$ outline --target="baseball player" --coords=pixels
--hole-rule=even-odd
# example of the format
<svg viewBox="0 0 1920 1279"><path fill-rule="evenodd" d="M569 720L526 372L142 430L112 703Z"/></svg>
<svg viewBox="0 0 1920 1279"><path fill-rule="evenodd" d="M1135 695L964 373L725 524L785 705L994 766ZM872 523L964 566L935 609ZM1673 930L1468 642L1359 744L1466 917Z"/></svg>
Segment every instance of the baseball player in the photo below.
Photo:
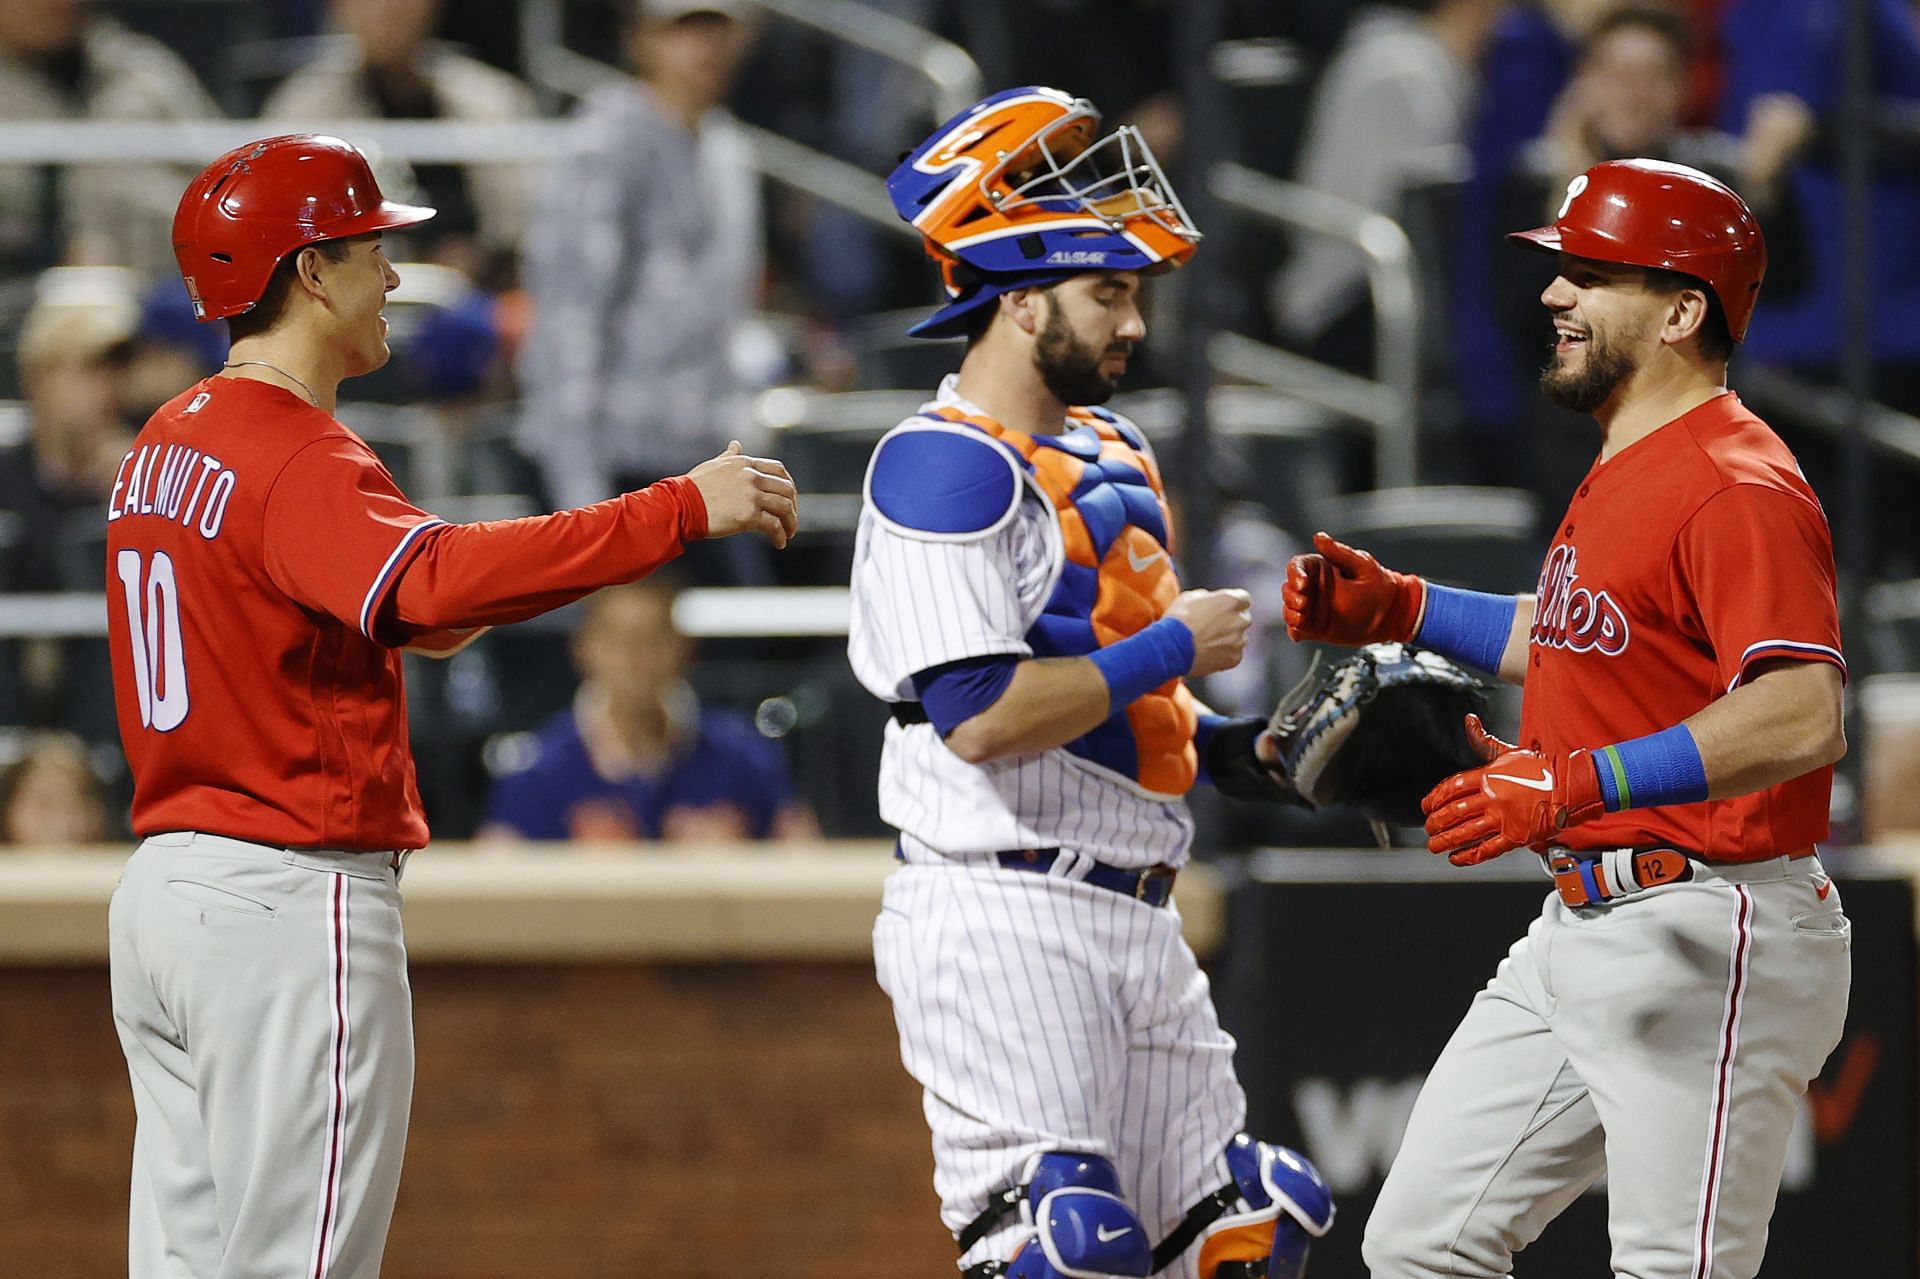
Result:
<svg viewBox="0 0 1920 1279"><path fill-rule="evenodd" d="M1814 847L1826 835L1832 764L1843 754L1841 657L1829 526L1788 449L1724 386L1727 357L1746 331L1767 260L1761 230L1738 195L1709 176L1675 164L1633 159L1599 164L1573 180L1554 224L1512 238L1558 256L1558 275L1542 294L1556 337L1541 384L1548 397L1601 423L1602 448L1556 531L1534 595L1498 596L1454 590L1395 572L1324 535L1290 566L1284 606L1293 636L1341 643L1407 637L1525 686L1518 746L1468 724L1486 765L1445 780L1423 800L1430 849L1465 867L1523 847L1537 851L1558 890L1476 999L1429 1075L1364 1237L1374 1279L1508 1276L1514 1256L1580 1193L1606 1174L1614 1274L1642 1279L1750 1279L1759 1268L1798 1101L1841 1035L1850 984L1850 925Z"/></svg>
<svg viewBox="0 0 1920 1279"><path fill-rule="evenodd" d="M1181 591L1171 561L1170 521L1152 451L1136 426L1103 409L1143 334L1141 277L1185 261L1199 239L1138 133L1125 127L1101 139L1092 105L1047 88L998 92L948 122L904 160L888 181L898 212L922 232L952 300L911 333L969 339L961 367L924 407L880 440L870 462L852 574L851 662L864 687L892 705L879 779L881 815L899 830L898 859L875 930L877 977L893 1001L905 1066L923 1086L942 1213L966 1276L1295 1276L1334 1211L1326 1187L1302 1157L1242 1134L1246 1106L1204 977L1184 940L1170 893L1193 836L1184 794L1207 771L1221 785L1257 770L1263 721L1226 721L1197 704L1182 680L1234 666L1250 620L1244 591Z"/></svg>
<svg viewBox="0 0 1920 1279"><path fill-rule="evenodd" d="M135 785L131 827L141 838L110 904L111 997L137 1108L128 1247L133 1279L376 1278L397 1189L412 1088L412 1032L397 884L404 857L428 838L408 749L400 649L446 655L482 627L523 619L660 566L692 539L758 529L782 546L794 530L795 492L783 467L731 451L689 473L587 508L499 524L448 525L409 503L368 447L332 416L339 382L387 361L383 299L399 279L381 252L381 232L425 221L434 210L385 201L362 154L339 139L305 134L270 138L221 156L187 187L173 224L177 259L200 320L228 319L233 346L225 368L157 410L122 463L108 506L109 637L118 718Z"/></svg>

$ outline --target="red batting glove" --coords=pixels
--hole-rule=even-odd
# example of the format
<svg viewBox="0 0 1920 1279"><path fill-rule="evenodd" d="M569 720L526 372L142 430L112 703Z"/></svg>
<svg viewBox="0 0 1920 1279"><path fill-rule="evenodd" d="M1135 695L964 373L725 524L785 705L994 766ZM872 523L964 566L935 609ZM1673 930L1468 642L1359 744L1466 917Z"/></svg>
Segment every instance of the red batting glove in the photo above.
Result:
<svg viewBox="0 0 1920 1279"><path fill-rule="evenodd" d="M1460 866L1482 863L1521 846L1542 846L1564 828L1593 818L1606 811L1597 774L1586 750L1558 756L1518 748L1489 734L1475 714L1466 716L1469 742L1489 763L1454 775L1433 788L1422 800L1429 850Z"/></svg>
<svg viewBox="0 0 1920 1279"><path fill-rule="evenodd" d="M1314 534L1315 553L1292 556L1283 590L1284 615L1290 638L1357 646L1382 641L1410 641L1418 627L1425 595L1425 582L1419 577L1386 569L1370 554L1345 545L1324 532Z"/></svg>

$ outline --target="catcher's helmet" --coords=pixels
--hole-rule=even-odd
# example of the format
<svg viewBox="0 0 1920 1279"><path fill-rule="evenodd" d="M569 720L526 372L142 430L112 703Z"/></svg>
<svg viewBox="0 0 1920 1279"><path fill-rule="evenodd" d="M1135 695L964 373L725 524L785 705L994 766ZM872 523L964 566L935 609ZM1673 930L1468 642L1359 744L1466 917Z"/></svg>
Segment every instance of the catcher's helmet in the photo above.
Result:
<svg viewBox="0 0 1920 1279"><path fill-rule="evenodd" d="M927 253L938 263L951 302L909 332L916 336L948 336L960 330L962 316L1010 289L1044 284L1089 271L1171 267L1189 258L1200 238L1144 140L1131 125L1096 140L1101 117L1091 103L1048 88L1031 86L996 92L948 121L901 162L886 182L897 213L923 233Z"/></svg>
<svg viewBox="0 0 1920 1279"><path fill-rule="evenodd" d="M289 253L313 243L417 224L434 216L435 209L392 202L383 198L365 156L341 139L315 134L293 134L273 137L239 147L216 159L190 183L177 208L172 231L174 250L197 320L210 321L244 313L259 301L277 264Z"/></svg>
<svg viewBox="0 0 1920 1279"><path fill-rule="evenodd" d="M1731 337L1744 339L1766 267L1766 246L1759 224L1742 198L1719 180L1687 166L1657 160L1633 159L1602 162L1573 179L1553 225L1512 233L1506 238L1522 245L1607 262L1667 269L1697 277L1710 287L1722 307Z"/></svg>

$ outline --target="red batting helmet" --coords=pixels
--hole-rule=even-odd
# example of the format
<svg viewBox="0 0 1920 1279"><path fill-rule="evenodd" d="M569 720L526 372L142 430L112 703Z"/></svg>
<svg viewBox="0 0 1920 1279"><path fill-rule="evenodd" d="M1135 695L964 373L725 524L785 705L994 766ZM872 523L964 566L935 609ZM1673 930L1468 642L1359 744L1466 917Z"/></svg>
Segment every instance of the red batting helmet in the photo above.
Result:
<svg viewBox="0 0 1920 1279"><path fill-rule="evenodd" d="M174 250L197 320L210 321L244 313L258 302L279 262L287 255L312 243L412 225L434 217L434 209L391 202L383 198L366 158L357 148L337 138L313 134L291 134L261 140L232 150L209 165L189 185L177 208L172 231Z"/></svg>
<svg viewBox="0 0 1920 1279"><path fill-rule="evenodd" d="M1553 225L1509 234L1508 239L1528 246L1600 261L1671 270L1697 277L1708 285L1720 302L1732 338L1744 339L1767 263L1766 244L1757 220L1741 197L1720 181L1691 167L1657 160L1631 159L1600 163L1573 179Z"/></svg>

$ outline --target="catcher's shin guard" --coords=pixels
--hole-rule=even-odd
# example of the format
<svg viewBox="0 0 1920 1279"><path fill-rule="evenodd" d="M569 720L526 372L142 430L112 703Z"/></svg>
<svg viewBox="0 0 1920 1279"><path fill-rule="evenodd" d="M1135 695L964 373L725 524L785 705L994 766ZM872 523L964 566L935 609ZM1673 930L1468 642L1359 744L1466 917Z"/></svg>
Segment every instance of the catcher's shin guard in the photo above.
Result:
<svg viewBox="0 0 1920 1279"><path fill-rule="evenodd" d="M1142 1279L1153 1269L1153 1254L1144 1224L1120 1196L1117 1172L1105 1157L1077 1152L1044 1152L1029 1159L1019 1185L1000 1195L958 1237L963 1253L1016 1215L1029 1230L1008 1261L984 1261L963 1270L964 1279Z"/></svg>
<svg viewBox="0 0 1920 1279"><path fill-rule="evenodd" d="M1330 1190L1310 1160L1289 1148L1258 1142L1242 1132L1230 1142L1225 1155L1232 1181L1194 1206L1180 1225L1154 1249L1153 1264L1156 1273L1197 1243L1199 1279L1303 1279L1310 1245L1330 1228L1336 1211Z"/></svg>

